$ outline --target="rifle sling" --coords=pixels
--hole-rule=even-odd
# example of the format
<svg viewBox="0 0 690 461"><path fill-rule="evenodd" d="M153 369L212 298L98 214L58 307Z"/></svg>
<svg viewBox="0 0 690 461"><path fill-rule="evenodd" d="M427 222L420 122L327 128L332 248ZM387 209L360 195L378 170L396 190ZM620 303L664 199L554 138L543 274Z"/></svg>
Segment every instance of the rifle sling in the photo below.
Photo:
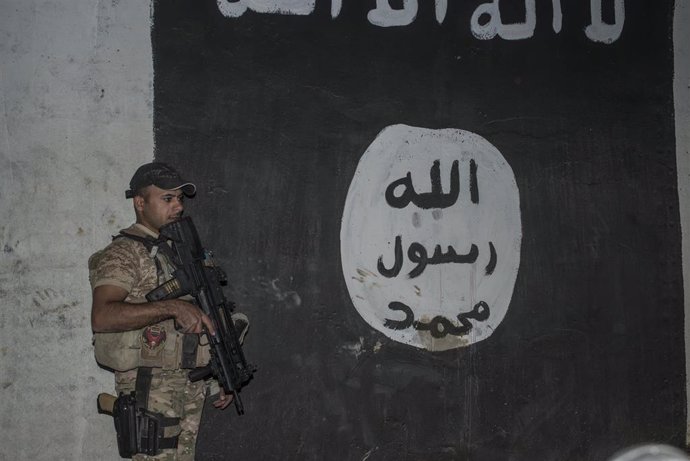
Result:
<svg viewBox="0 0 690 461"><path fill-rule="evenodd" d="M148 367L138 367L135 385L136 404L138 408L147 409L152 378L152 368Z"/></svg>
<svg viewBox="0 0 690 461"><path fill-rule="evenodd" d="M175 449L178 445L179 435L169 436L167 428L179 428L180 417L167 417L162 414L150 412L149 414L153 414L160 425L159 432L152 434L149 431L148 436L153 437L157 439L156 443L158 450L165 449ZM148 403L152 379L152 368L148 367L138 367L135 385L135 392L136 406L141 409L148 411ZM152 455L158 453L148 453Z"/></svg>

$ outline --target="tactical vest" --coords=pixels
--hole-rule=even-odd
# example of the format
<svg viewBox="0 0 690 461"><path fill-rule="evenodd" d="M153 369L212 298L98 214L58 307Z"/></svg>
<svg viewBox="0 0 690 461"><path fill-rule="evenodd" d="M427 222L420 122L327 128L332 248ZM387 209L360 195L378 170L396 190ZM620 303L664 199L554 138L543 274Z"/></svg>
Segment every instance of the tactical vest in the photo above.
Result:
<svg viewBox="0 0 690 461"><path fill-rule="evenodd" d="M137 330L109 333L95 333L93 340L96 361L101 365L116 371L122 372L141 367L147 367L167 369L193 368L207 365L210 358L208 342L199 344L199 334L184 334L176 330L174 319L169 319ZM112 239L128 238L138 242L144 246L155 263L157 271L157 281L159 285L171 279L176 268L171 257L171 250L167 242L155 239L147 235L136 235L129 232L122 231ZM181 299L191 301L192 297L182 297Z"/></svg>

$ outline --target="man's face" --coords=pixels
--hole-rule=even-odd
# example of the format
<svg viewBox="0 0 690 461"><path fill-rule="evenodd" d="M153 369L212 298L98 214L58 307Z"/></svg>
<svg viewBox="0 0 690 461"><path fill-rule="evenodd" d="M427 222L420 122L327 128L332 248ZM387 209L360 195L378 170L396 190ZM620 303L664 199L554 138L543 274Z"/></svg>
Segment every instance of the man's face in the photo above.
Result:
<svg viewBox="0 0 690 461"><path fill-rule="evenodd" d="M184 194L179 190L165 190L152 185L142 189L141 194L134 197L134 203L137 215L137 221L141 224L158 233L162 226L178 219L182 214L184 208L183 204Z"/></svg>

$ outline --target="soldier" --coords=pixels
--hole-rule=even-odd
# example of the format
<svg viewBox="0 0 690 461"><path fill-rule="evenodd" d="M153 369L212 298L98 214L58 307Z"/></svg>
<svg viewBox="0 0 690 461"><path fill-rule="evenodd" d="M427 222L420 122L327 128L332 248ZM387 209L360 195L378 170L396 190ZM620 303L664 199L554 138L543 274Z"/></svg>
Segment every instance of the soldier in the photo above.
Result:
<svg viewBox="0 0 690 461"><path fill-rule="evenodd" d="M127 395L136 389L137 405L163 417L163 437L158 441L162 449L156 456L136 455L132 459L193 460L197 435L207 389L203 381L189 382L188 369L208 363L208 343L198 339L204 328L214 335L214 327L209 317L195 305L183 299L147 302L144 295L170 278L174 267L163 250L159 252L154 244L162 226L180 218L184 210L183 201L196 193L196 186L182 179L174 169L163 163L149 163L140 167L133 176L126 197L133 199L136 222L117 236L107 247L91 256L89 260L89 271L92 290L92 325L96 359L101 365L114 371L116 392ZM232 402L232 395L226 396L220 387L218 398L212 403L216 408L224 409ZM242 336L249 323L242 314L234 314L233 319Z"/></svg>

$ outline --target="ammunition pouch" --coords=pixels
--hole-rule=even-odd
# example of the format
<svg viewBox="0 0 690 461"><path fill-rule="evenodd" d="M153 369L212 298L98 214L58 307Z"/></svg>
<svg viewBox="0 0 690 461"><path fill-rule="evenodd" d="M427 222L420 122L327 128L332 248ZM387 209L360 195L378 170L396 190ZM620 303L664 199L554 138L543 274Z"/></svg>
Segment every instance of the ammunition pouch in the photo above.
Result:
<svg viewBox="0 0 690 461"><path fill-rule="evenodd" d="M176 448L178 443L178 435L170 436L165 429L179 426L180 419L167 417L159 413L152 412L138 406L135 391L128 394L121 393L114 403L112 413L117 436L118 451L122 458L129 458L138 453L154 456L159 454L161 450Z"/></svg>

